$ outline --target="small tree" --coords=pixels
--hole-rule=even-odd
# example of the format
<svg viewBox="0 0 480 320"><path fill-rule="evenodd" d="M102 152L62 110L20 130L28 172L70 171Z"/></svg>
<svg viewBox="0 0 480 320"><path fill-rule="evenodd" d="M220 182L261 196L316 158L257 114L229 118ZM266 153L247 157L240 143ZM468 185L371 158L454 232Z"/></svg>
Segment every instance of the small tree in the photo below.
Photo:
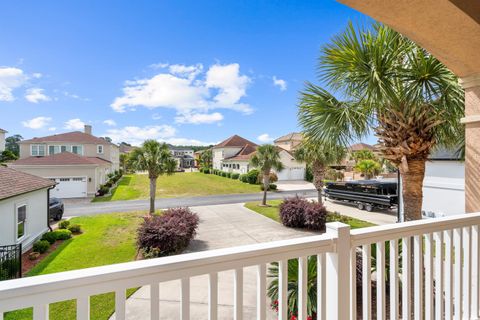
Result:
<svg viewBox="0 0 480 320"><path fill-rule="evenodd" d="M172 156L167 145L163 142L162 144L155 140L146 140L140 148L136 148L132 151L131 156L132 164L135 169L143 171L148 171L148 174L150 182L150 208L149 213L154 215L155 209L156 184L159 176L166 174L172 174L176 167L176 161Z"/></svg>
<svg viewBox="0 0 480 320"><path fill-rule="evenodd" d="M23 140L23 137L21 135L17 134L14 135L9 137L8 136L5 140L5 150L8 150L18 157L19 155L19 145L18 143Z"/></svg>
<svg viewBox="0 0 480 320"><path fill-rule="evenodd" d="M212 149L208 149L204 151L203 151L201 155L200 156L200 165L202 168L206 168L210 169L212 166L212 157L213 159Z"/></svg>
<svg viewBox="0 0 480 320"><path fill-rule="evenodd" d="M270 175L271 169L275 169L276 171L280 171L284 168L283 164L280 160L280 154L279 149L275 146L270 144L266 144L258 147L256 153L251 157L250 164L254 167L259 169L263 176L263 182L264 190L262 202L262 206L266 206L267 197L267 193L269 189L270 183Z"/></svg>
<svg viewBox="0 0 480 320"><path fill-rule="evenodd" d="M366 159L359 161L356 166L355 169L365 175L366 179L372 179L373 176L378 174L380 172L381 166L377 161L369 159Z"/></svg>

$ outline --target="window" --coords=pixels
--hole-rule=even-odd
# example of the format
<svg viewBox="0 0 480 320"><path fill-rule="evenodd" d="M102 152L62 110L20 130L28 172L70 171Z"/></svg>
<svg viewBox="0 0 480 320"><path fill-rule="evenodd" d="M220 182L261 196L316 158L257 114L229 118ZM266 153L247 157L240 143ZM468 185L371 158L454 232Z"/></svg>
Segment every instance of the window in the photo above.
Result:
<svg viewBox="0 0 480 320"><path fill-rule="evenodd" d="M50 146L48 147L49 153L49 155L56 154L60 152L60 146Z"/></svg>
<svg viewBox="0 0 480 320"><path fill-rule="evenodd" d="M26 212L27 208L26 205L22 205L17 207L17 239L19 239L25 236L26 230Z"/></svg>
<svg viewBox="0 0 480 320"><path fill-rule="evenodd" d="M45 145L31 145L31 155L34 156L45 156Z"/></svg>
<svg viewBox="0 0 480 320"><path fill-rule="evenodd" d="M61 152L71 151L69 150L71 149L67 146L61 146Z"/></svg>
<svg viewBox="0 0 480 320"><path fill-rule="evenodd" d="M97 153L99 154L103 154L103 145L97 145Z"/></svg>
<svg viewBox="0 0 480 320"><path fill-rule="evenodd" d="M83 153L83 146L81 145L76 145L72 146L72 153L80 155L84 154Z"/></svg>

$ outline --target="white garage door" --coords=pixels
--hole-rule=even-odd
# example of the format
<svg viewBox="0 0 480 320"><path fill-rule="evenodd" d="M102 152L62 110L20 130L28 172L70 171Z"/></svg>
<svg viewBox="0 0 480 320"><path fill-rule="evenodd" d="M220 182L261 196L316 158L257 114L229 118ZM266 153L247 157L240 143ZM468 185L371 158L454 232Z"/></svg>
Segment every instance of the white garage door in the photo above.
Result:
<svg viewBox="0 0 480 320"><path fill-rule="evenodd" d="M279 181L292 180L304 180L305 176L305 169L302 167L293 167L289 168L286 168L277 174L278 178Z"/></svg>
<svg viewBox="0 0 480 320"><path fill-rule="evenodd" d="M54 189L49 192L52 197L63 198L78 198L87 196L87 177L60 177L58 178L50 178L58 183L57 184Z"/></svg>

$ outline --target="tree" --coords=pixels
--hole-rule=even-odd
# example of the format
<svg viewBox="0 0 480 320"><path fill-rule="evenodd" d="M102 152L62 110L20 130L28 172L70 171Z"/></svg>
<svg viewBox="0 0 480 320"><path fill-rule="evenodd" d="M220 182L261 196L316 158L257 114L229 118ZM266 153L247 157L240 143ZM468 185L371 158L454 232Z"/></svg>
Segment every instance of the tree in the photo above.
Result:
<svg viewBox="0 0 480 320"><path fill-rule="evenodd" d="M363 150L354 151L351 156L353 160L357 163L362 160L370 159L371 160L375 160L376 158L373 152L367 149L363 149Z"/></svg>
<svg viewBox="0 0 480 320"><path fill-rule="evenodd" d="M21 135L17 134L6 138L5 141L5 150L7 150L11 151L14 155L18 157L19 155L19 146L18 142L22 141L23 139L23 137Z"/></svg>
<svg viewBox="0 0 480 320"><path fill-rule="evenodd" d="M263 182L264 190L262 202L262 206L266 206L267 193L269 189L270 185L270 173L272 168L277 171L281 171L284 167L283 164L280 160L280 154L279 150L276 146L269 144L258 146L257 150L250 160L250 164L254 167L259 169L263 176Z"/></svg>
<svg viewBox="0 0 480 320"><path fill-rule="evenodd" d="M134 149L131 153L132 164L135 169L144 171L148 171L148 175L150 182L150 207L149 214L155 214L155 207L156 185L158 177L165 174L173 174L176 167L176 161L172 156L167 145L163 142L162 144L155 140L146 140L141 147Z"/></svg>
<svg viewBox="0 0 480 320"><path fill-rule="evenodd" d="M463 91L458 84L457 77L439 61L427 52L405 37L391 29L380 24L374 24L371 28L356 30L351 23L344 32L334 38L331 43L323 48L319 61L319 70L320 78L336 96L343 96L346 101L340 101L331 93L319 86L309 83L302 94L299 106L299 121L309 136L326 141L334 141L345 146L364 137L374 131L379 139L379 153L399 169L403 184L404 220L414 220L421 219L422 191L426 160L432 148L438 143L453 146L463 130L460 120L464 112Z"/></svg>
<svg viewBox="0 0 480 320"><path fill-rule="evenodd" d="M19 158L10 150L4 150L0 155L0 163L10 161L16 160Z"/></svg>
<svg viewBox="0 0 480 320"><path fill-rule="evenodd" d="M324 144L319 141L306 140L294 151L295 158L299 161L306 162L311 167L313 178L313 182L318 194L317 198L319 203L323 203L322 196L322 192L324 185L325 176L329 165L337 164L342 161L346 153L343 147Z"/></svg>
<svg viewBox="0 0 480 320"><path fill-rule="evenodd" d="M355 167L355 169L365 175L366 179L368 180L372 179L373 176L378 174L380 172L381 166L377 161L370 159L363 159L365 160L360 160Z"/></svg>
<svg viewBox="0 0 480 320"><path fill-rule="evenodd" d="M213 159L212 149L208 149L204 151L203 151L200 156L200 166L203 168L211 168L212 166L212 157Z"/></svg>

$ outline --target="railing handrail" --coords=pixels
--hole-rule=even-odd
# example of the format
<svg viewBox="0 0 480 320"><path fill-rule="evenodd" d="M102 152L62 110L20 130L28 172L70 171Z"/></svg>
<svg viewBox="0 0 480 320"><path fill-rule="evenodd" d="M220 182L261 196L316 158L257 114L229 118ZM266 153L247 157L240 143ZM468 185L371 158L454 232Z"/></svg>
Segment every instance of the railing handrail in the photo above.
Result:
<svg viewBox="0 0 480 320"><path fill-rule="evenodd" d="M357 229L351 231L351 238L352 246L360 246L366 244L370 244L378 242L392 240L417 235L425 234L469 226L475 224L480 224L480 213L471 213L439 218L426 219L395 224L390 224L365 228Z"/></svg>
<svg viewBox="0 0 480 320"><path fill-rule="evenodd" d="M89 294L102 293L117 287L136 287L148 284L155 280L160 282L180 279L184 277L189 277L254 265L261 263L268 263L296 257L300 255L306 256L334 251L335 239L328 234L263 243L191 253L154 259L136 261L91 268L82 269L0 282L0 310L10 309L13 303L15 309L29 306L29 299L18 299L26 297L34 297L45 303L71 299L75 298L78 294L75 288L85 289ZM62 299L57 299L58 295Z"/></svg>

